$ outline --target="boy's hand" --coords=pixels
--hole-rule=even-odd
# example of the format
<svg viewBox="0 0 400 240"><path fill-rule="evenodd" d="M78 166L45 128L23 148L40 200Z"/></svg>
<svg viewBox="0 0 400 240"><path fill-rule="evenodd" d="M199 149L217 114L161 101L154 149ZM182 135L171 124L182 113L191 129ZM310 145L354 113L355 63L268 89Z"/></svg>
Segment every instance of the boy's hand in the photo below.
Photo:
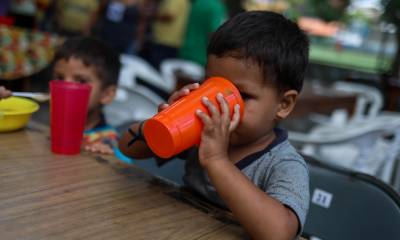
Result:
<svg viewBox="0 0 400 240"><path fill-rule="evenodd" d="M90 143L85 146L84 145L84 150L89 152L96 153L105 154L109 155L114 154L114 152L110 145L100 142L93 142L95 143Z"/></svg>
<svg viewBox="0 0 400 240"><path fill-rule="evenodd" d="M231 116L229 106L226 100L221 93L217 93L217 98L221 111L219 111L217 106L214 105L211 101L204 97L202 100L204 105L206 106L210 114L209 115L199 110L196 111L197 116L200 118L204 125L203 128L199 150L199 161L203 168L205 168L211 163L215 161L228 159L228 151L230 135L237 127L239 125L240 117L240 105L236 104L234 108L234 112L231 120Z"/></svg>
<svg viewBox="0 0 400 240"><path fill-rule="evenodd" d="M0 86L0 100L4 98L10 97L11 95L11 91L8 90L2 86Z"/></svg>
<svg viewBox="0 0 400 240"><path fill-rule="evenodd" d="M168 100L168 102L163 104L160 104L158 108L158 112L159 112L167 108L171 104L178 100L179 99L187 95L192 91L198 88L199 88L200 84L198 83L194 83L185 86L179 90L174 92L170 97Z"/></svg>

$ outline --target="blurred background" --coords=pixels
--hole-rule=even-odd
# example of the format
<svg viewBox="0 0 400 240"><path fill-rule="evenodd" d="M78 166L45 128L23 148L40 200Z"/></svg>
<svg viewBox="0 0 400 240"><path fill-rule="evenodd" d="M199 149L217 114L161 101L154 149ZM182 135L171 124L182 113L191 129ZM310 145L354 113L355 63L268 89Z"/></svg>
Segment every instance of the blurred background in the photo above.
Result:
<svg viewBox="0 0 400 240"><path fill-rule="evenodd" d="M121 132L133 122L141 121L150 117L157 111L157 105L166 100L170 93L187 83L202 81L204 77L205 51L208 39L214 30L230 17L243 11L258 10L268 10L281 13L296 22L309 36L311 41L310 63L302 92L295 111L282 125L289 130L289 138L299 150L313 156L326 163L369 174L392 186L396 191L400 191L400 132L400 49L400 1L396 0L67 0L0 0L0 84L14 91L32 91L47 92L54 51L66 38L79 35L89 35L103 40L120 53L122 66L117 96L114 102L105 108L106 119ZM181 182L175 169L181 169L182 164L178 161L158 167L156 162L140 163L131 161L175 182ZM41 110L33 116L35 120L48 124L48 103L41 103Z"/></svg>

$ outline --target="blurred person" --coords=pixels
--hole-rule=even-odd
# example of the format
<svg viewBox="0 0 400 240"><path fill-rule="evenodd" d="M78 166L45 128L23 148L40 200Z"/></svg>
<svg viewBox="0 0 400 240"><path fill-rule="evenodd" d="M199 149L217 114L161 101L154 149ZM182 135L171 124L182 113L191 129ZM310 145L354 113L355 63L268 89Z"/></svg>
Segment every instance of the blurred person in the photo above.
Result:
<svg viewBox="0 0 400 240"><path fill-rule="evenodd" d="M56 3L60 2L57 0L36 0L36 4L38 9L37 18L37 28L42 31L49 32L58 32L55 16L57 15L56 10Z"/></svg>
<svg viewBox="0 0 400 240"><path fill-rule="evenodd" d="M94 14L87 29L94 28L94 34L120 53L136 54L138 47L138 43L137 39L138 27L140 20L140 16L141 0L102 0L99 8L96 14Z"/></svg>
<svg viewBox="0 0 400 240"><path fill-rule="evenodd" d="M112 102L116 93L118 78L120 67L119 56L114 50L99 40L88 37L74 37L67 40L56 52L54 62L53 75L53 79L70 82L85 83L91 85L92 87L89 99L88 112L85 128L83 146L84 150L106 154L111 154L114 152L113 147L116 143L117 139L117 131L112 127L106 123L102 110L103 106Z"/></svg>
<svg viewBox="0 0 400 240"><path fill-rule="evenodd" d="M36 0L36 6L37 10L36 15L36 28L43 31L48 31L49 29L48 25L50 20L49 18L50 14L49 16L50 11L52 11L51 7L53 3L56 0Z"/></svg>
<svg viewBox="0 0 400 240"><path fill-rule="evenodd" d="M181 58L195 62L205 66L207 60L206 51L208 42L211 35L227 18L227 10L223 0L193 0L190 12L182 47L179 54Z"/></svg>
<svg viewBox="0 0 400 240"><path fill-rule="evenodd" d="M36 10L36 1L34 0L11 0L10 4L9 9L8 15L14 18L15 19L14 24L15 25L21 27L27 28L31 28L35 27L36 21L35 22L37 8Z"/></svg>
<svg viewBox="0 0 400 240"><path fill-rule="evenodd" d="M346 19L346 9L349 4L349 0L308 0L305 8L299 10L300 14L295 15L293 10L290 15L297 21L302 30L313 36L328 37L334 37L343 26ZM340 49L340 45L337 45L338 49Z"/></svg>
<svg viewBox="0 0 400 240"><path fill-rule="evenodd" d="M151 53L153 42L153 31L152 26L154 21L154 17L156 16L158 9L159 4L161 0L142 0L140 8L140 19L138 24L137 39L137 43L138 55L149 62L151 58Z"/></svg>
<svg viewBox="0 0 400 240"><path fill-rule="evenodd" d="M53 11L54 9L53 18L54 25L56 32L61 34L69 36L80 35L84 33L88 27L93 16L98 10L100 5L99 0L54 0L53 3Z"/></svg>
<svg viewBox="0 0 400 240"><path fill-rule="evenodd" d="M186 24L190 8L190 0L162 0L159 4L154 20L153 27L153 42L149 61L154 67L158 68L160 64L164 59L171 58L177 58L179 49L180 49L186 28Z"/></svg>
<svg viewBox="0 0 400 240"><path fill-rule="evenodd" d="M8 11L10 6L11 0L4 0L0 1L0 16L4 16L6 15Z"/></svg>

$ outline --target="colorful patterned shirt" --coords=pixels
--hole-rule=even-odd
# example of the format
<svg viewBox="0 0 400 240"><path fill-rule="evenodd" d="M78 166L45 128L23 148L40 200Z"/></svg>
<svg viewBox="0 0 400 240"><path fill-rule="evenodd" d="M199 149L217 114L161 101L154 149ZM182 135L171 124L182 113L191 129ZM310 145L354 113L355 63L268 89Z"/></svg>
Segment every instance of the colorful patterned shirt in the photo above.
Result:
<svg viewBox="0 0 400 240"><path fill-rule="evenodd" d="M115 128L107 124L105 120L104 115L101 115L100 120L100 121L93 129L87 130L84 133L83 143L84 145L99 142L105 143L109 145L113 148L117 145L118 139L118 133Z"/></svg>

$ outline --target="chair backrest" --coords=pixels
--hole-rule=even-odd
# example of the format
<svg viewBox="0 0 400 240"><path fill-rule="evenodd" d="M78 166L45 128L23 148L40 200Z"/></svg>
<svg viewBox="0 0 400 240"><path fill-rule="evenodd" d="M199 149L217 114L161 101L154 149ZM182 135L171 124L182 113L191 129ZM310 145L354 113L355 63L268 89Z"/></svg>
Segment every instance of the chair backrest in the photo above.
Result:
<svg viewBox="0 0 400 240"><path fill-rule="evenodd" d="M158 105L165 101L157 92L142 83L145 83L150 86L160 89L165 89L166 87L164 81L159 72L143 59L136 56L122 54L120 55L121 67L116 97L112 103L105 106L104 111L107 122L114 127L118 127L123 124L131 123L144 120L153 116L157 111Z"/></svg>
<svg viewBox="0 0 400 240"><path fill-rule="evenodd" d="M130 55L124 55L124 54L120 56L121 65L121 69L119 79L119 86L130 88L134 88L137 84L137 80L139 79L150 85L160 89L164 91L168 91L170 87L169 86L158 71L147 62L143 59L139 57Z"/></svg>
<svg viewBox="0 0 400 240"><path fill-rule="evenodd" d="M308 156L304 156L308 164L310 173L310 184L311 200L310 207L303 234L307 237L315 237L323 240L354 239L361 239L365 240L374 239L400 239L400 198L398 194L387 185L373 177L360 173L350 171L345 169L322 163Z"/></svg>
<svg viewBox="0 0 400 240"><path fill-rule="evenodd" d="M130 89L121 87L118 88L116 97L112 103L105 106L104 108L104 112L107 122L111 125L115 127L119 127L123 124L137 122L145 120L151 117L157 113L158 105L165 101L150 90L143 86L137 85L134 89Z"/></svg>
<svg viewBox="0 0 400 240"><path fill-rule="evenodd" d="M339 90L343 92L353 93L357 94L357 99L355 108L352 120L357 120L374 117L378 115L383 106L383 97L380 91L376 88L365 84L348 82L340 81L334 82L334 89Z"/></svg>
<svg viewBox="0 0 400 240"><path fill-rule="evenodd" d="M373 118L355 122L353 121L343 126L338 126L320 125L311 129L309 133L305 133L290 131L289 138L292 143L304 153L315 157L324 162L333 164L372 175L387 183L393 185L393 178L400 172L396 167L400 159L400 115L397 113L383 113Z"/></svg>
<svg viewBox="0 0 400 240"><path fill-rule="evenodd" d="M205 72L204 67L194 62L188 61L189 60L177 59L167 59L162 62L160 66L160 70L164 80L167 84L171 92L176 88L177 80L175 75L177 71L181 71L182 74L191 78L191 79L195 79L200 81L203 80Z"/></svg>

